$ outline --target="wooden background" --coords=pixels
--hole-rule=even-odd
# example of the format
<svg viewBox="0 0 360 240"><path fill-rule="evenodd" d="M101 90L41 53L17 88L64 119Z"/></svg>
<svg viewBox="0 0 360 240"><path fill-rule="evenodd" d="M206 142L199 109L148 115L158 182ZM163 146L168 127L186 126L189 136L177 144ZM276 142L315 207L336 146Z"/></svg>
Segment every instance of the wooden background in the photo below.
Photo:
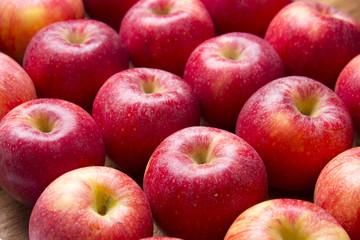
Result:
<svg viewBox="0 0 360 240"><path fill-rule="evenodd" d="M8 195L0 188L0 240L24 240L28 239L28 223L31 212L31 208L22 205L14 200ZM322 2L331 6L333 6L349 14L354 17L360 22L360 0L317 0L318 2ZM161 236L162 234L155 227L154 232L154 236ZM307 196L303 197L307 199Z"/></svg>

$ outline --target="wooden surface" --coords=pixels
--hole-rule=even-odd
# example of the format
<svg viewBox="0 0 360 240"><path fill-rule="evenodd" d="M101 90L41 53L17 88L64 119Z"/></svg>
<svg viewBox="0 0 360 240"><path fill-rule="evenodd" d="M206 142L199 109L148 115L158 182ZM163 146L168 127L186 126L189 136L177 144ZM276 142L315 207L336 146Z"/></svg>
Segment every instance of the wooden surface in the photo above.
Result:
<svg viewBox="0 0 360 240"><path fill-rule="evenodd" d="M0 240L24 240L28 239L28 223L31 212L31 208L22 205L14 200L2 190L0 188ZM360 0L317 0L319 1L335 7L349 14L354 17L360 22ZM155 228L154 231L154 235L159 236L162 234ZM280 197L278 194L274 196Z"/></svg>

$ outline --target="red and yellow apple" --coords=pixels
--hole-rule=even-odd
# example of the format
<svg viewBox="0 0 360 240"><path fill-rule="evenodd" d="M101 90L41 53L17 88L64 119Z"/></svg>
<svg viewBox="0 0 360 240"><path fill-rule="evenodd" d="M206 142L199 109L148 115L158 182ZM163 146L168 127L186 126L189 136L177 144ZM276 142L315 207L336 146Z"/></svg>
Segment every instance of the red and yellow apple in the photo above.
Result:
<svg viewBox="0 0 360 240"><path fill-rule="evenodd" d="M284 198L282 199L276 199L268 200L251 207L238 216L229 229L224 239L225 240L299 240L313 239L320 240L351 240L346 232L336 220L336 219L320 207L310 202L296 199L290 199Z"/></svg>
<svg viewBox="0 0 360 240"><path fill-rule="evenodd" d="M35 240L52 239L52 240L75 239L91 239L95 240L116 239L137 240L141 238L153 236L153 221L149 204L144 193L140 187L135 181L125 174L113 168L107 167L84 167L66 173L55 180L44 190L34 207L31 214L29 226L29 240Z"/></svg>
<svg viewBox="0 0 360 240"><path fill-rule="evenodd" d="M66 20L84 18L84 7L81 0L0 0L0 50L15 59L18 63L22 64L23 56L28 43L35 34L37 32L42 28L52 23Z"/></svg>
<svg viewBox="0 0 360 240"><path fill-rule="evenodd" d="M335 92L316 80L300 76L291 76L274 80L261 88L250 97L239 114L235 133L249 143L260 155L266 166L269 179L269 185L276 188L293 191L313 190L317 177L324 166L334 157L345 150L352 147L353 137L353 126L350 114L344 102L337 96Z"/></svg>

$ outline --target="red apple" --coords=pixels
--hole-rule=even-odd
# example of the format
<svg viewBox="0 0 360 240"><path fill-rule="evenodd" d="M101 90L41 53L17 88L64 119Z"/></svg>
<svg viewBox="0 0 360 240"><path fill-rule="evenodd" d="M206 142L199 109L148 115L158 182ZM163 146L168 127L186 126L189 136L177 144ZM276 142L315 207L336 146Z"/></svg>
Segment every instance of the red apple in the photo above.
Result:
<svg viewBox="0 0 360 240"><path fill-rule="evenodd" d="M32 79L34 83L39 97L58 98L70 101L82 107L86 110L90 112L92 108L93 101L97 92L102 85L109 77L118 72L129 67L129 58L117 32L107 25L99 21L87 19L72 20L54 23L40 30L31 40L26 50L24 58L24 68Z"/></svg>
<svg viewBox="0 0 360 240"><path fill-rule="evenodd" d="M47 99L45 98L28 101L14 108L4 117L0 123L0 186L16 200L27 205L33 205L47 185L60 175L76 168L93 165L104 165L105 157L105 148L103 139L100 130L90 115L80 107L76 105L66 101L58 99Z"/></svg>
<svg viewBox="0 0 360 240"><path fill-rule="evenodd" d="M149 160L144 176L143 187L149 201L156 224L167 235L190 240L223 239L227 230L238 215L247 208L266 199L267 189L267 177L265 167L259 156L252 147L236 135L221 129L196 126L198 127L190 127L180 130L166 138L156 149Z"/></svg>
<svg viewBox="0 0 360 240"><path fill-rule="evenodd" d="M113 168L107 167L86 167L71 171L59 177L46 188L35 205L31 214L29 226L29 236L30 240L50 239L54 240L73 239L91 239L95 240L112 239L138 240L139 238L152 236L153 232L153 222L150 207L144 193L136 182L123 173Z"/></svg>
<svg viewBox="0 0 360 240"><path fill-rule="evenodd" d="M204 4L209 12L213 21L216 31L218 35L230 32L246 32L258 35L263 37L270 22L280 9L281 9L286 5L292 2L292 0L256 0L258 1L250 0L201 0Z"/></svg>
<svg viewBox="0 0 360 240"><path fill-rule="evenodd" d="M321 172L317 181L314 193L314 203L323 208L338 220L338 222L345 228L352 240L360 239L360 204L359 200L360 196L360 147L356 147L345 151L338 155L327 164Z"/></svg>
<svg viewBox="0 0 360 240"><path fill-rule="evenodd" d="M135 4L139 0L83 0L84 6L86 11L92 19L99 20L111 26L114 30L118 31L120 26L121 21L125 14L131 6Z"/></svg>
<svg viewBox="0 0 360 240"><path fill-rule="evenodd" d="M199 45L192 53L189 58L185 67L184 78L193 88L199 99L202 115L207 123L212 126L228 130L234 132L237 118L240 111L243 105L250 96L260 87L273 80L284 76L284 67L281 59L272 46L260 37L246 33L234 32L215 37L207 40Z"/></svg>
<svg viewBox="0 0 360 240"><path fill-rule="evenodd" d="M352 146L353 134L353 127L351 117L346 106L336 93L318 81L309 78L298 76L291 76L278 79L271 82L262 87L249 98L240 112L236 128L236 134L241 137L257 150L266 166L269 178L269 185L276 188L293 191L313 190L316 180L321 170L333 157Z"/></svg>
<svg viewBox="0 0 360 240"><path fill-rule="evenodd" d="M161 141L174 132L188 126L199 125L200 119L200 113L198 101L195 94L187 83L179 77L163 70L146 68L132 68L118 73L109 78L99 91L94 101L93 114L94 119L98 124L104 136L108 157L118 165L119 169L134 176L143 176L146 165L152 153Z"/></svg>
<svg viewBox="0 0 360 240"><path fill-rule="evenodd" d="M347 106L349 110L352 117L355 129L358 132L360 132L360 93L359 95L360 89L360 55L358 55L348 63L342 71L339 76L336 83L335 87L335 91L338 95L344 102Z"/></svg>
<svg viewBox="0 0 360 240"><path fill-rule="evenodd" d="M297 1L286 6L274 17L269 26L266 33L265 38L275 49L280 55L284 63L286 71L288 75L301 75L316 79L333 89L338 76L347 63L354 57L360 53L360 25L357 20L343 12L334 8L318 2L312 1Z"/></svg>
<svg viewBox="0 0 360 240"><path fill-rule="evenodd" d="M346 232L336 220L336 219L323 209L313 203L301 200L284 198L282 199L274 199L263 202L251 207L241 214L234 222L229 229L224 240L248 240L253 239L260 240L271 240L275 239L298 240L312 239L321 240L351 240Z"/></svg>
<svg viewBox="0 0 360 240"><path fill-rule="evenodd" d="M0 120L12 109L20 104L29 100L36 99L37 97L34 85L30 77L18 63L14 60L8 56L0 52Z"/></svg>
<svg viewBox="0 0 360 240"><path fill-rule="evenodd" d="M81 0L31 0L0 0L0 21L1 25L0 30L0 50L7 54L20 63L22 63L24 53L27 45L31 38L42 28L54 22L62 21L72 19L84 18L84 7Z"/></svg>
<svg viewBox="0 0 360 240"><path fill-rule="evenodd" d="M211 18L206 9L200 0L189 0L185 1L171 0L140 0L129 9L122 21L120 28L120 35L130 53L130 58L134 65L138 67L148 67L162 69L176 74L182 76L185 64L189 56L196 46L205 40L214 36L215 32Z"/></svg>

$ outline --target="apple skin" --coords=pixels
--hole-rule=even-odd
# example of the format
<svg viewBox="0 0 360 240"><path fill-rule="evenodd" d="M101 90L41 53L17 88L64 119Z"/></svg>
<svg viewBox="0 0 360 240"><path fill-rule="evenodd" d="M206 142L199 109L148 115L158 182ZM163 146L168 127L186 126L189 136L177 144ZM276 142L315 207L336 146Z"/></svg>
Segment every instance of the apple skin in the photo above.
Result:
<svg viewBox="0 0 360 240"><path fill-rule="evenodd" d="M258 88L275 79L285 76L284 67L280 57L270 44L263 39L255 35L246 33L235 32L221 35L207 40L199 45L192 53L189 58L185 67L184 78L193 88L198 97L201 109L201 113L205 121L211 126L228 130L234 132L238 115L243 105L246 101Z"/></svg>
<svg viewBox="0 0 360 240"><path fill-rule="evenodd" d="M150 204L155 222L161 231L167 235L191 240L214 239L223 239L227 230L238 215L247 208L266 199L267 189L267 177L264 164L259 156L252 147L236 135L221 129L199 126L195 126L180 130L166 138L156 149L149 160L144 176L143 187Z"/></svg>
<svg viewBox="0 0 360 240"><path fill-rule="evenodd" d="M11 57L15 59L18 63L22 64L23 56L28 43L35 34L37 32L42 28L52 23L65 20L85 18L84 7L81 0L19 0L2 0L0 3L0 20L1 24L0 31L0 50Z"/></svg>
<svg viewBox="0 0 360 240"><path fill-rule="evenodd" d="M359 183L360 175L360 147L356 147L345 151L338 155L325 166L318 177L314 193L314 203L325 209L329 213L336 218L338 222L342 225L352 239L360 239L360 223L359 219L360 211L360 206L359 202L360 194L360 181Z"/></svg>
<svg viewBox="0 0 360 240"><path fill-rule="evenodd" d="M0 120L12 109L22 103L37 98L36 91L33 83L30 77L18 63L10 57L5 54L0 52Z"/></svg>
<svg viewBox="0 0 360 240"><path fill-rule="evenodd" d="M117 73L108 79L99 91L95 99L92 115L100 128L104 137L108 156L112 161L116 163L119 169L131 175L132 177L143 176L146 165L152 153L161 141L171 134L183 128L200 124L200 113L199 104L195 94L190 86L182 79L178 76L160 69L140 68L133 68Z"/></svg>
<svg viewBox="0 0 360 240"><path fill-rule="evenodd" d="M153 232L153 222L150 207L145 195L140 187L135 181L125 174L113 168L107 167L84 167L64 174L51 183L44 191L35 205L31 214L29 226L29 234L30 240L51 239L55 240L66 239L92 239L96 240L109 239L117 239L138 240L139 238L152 236Z"/></svg>
<svg viewBox="0 0 360 240"><path fill-rule="evenodd" d="M145 67L162 69L178 75L182 76L186 62L192 51L203 41L214 36L215 32L211 18L205 7L200 0L189 0L185 1L173 0L140 0L131 7L123 18L120 28L120 35L129 51L131 62L137 67Z"/></svg>
<svg viewBox="0 0 360 240"><path fill-rule="evenodd" d="M289 76L272 81L261 88L250 97L239 114L235 133L249 143L260 155L266 166L269 179L269 185L276 188L293 191L302 191L313 190L318 175L323 167L335 156L345 150L352 147L353 135L353 127L351 117L346 106L336 93L318 81L302 76Z"/></svg>
<svg viewBox="0 0 360 240"><path fill-rule="evenodd" d="M318 2L312 1L298 1L290 4L285 7L274 17L269 26L265 35L265 40L272 44L281 57L284 63L287 75L297 75L306 76L318 80L334 90L335 83L341 71L350 60L360 53L360 25L357 20L343 12L334 8Z"/></svg>
<svg viewBox="0 0 360 240"><path fill-rule="evenodd" d="M240 240L259 239L263 240L286 239L295 239L300 240L304 239L329 240L351 240L346 232L336 220L336 219L319 206L307 201L295 199L281 198L283 199L274 199L263 202L251 207L238 216L227 232L224 240Z"/></svg>
<svg viewBox="0 0 360 240"><path fill-rule="evenodd" d="M216 30L216 34L219 35L230 32L245 32L254 34L263 37L269 24L272 19L283 7L292 2L291 0L244 0L240 1L236 0L201 0L207 9L213 21Z"/></svg>
<svg viewBox="0 0 360 240"><path fill-rule="evenodd" d="M64 100L43 98L28 101L14 108L4 117L0 123L0 186L10 195L18 201L29 206L33 206L43 190L57 177L66 172L76 168L94 165L104 165L105 161L105 145L100 130L90 115L80 107Z"/></svg>
<svg viewBox="0 0 360 240"><path fill-rule="evenodd" d="M184 240L180 238L166 237L149 237L140 239L141 240Z"/></svg>
<svg viewBox="0 0 360 240"><path fill-rule="evenodd" d="M338 95L344 102L347 106L351 114L355 130L359 133L360 131L360 97L359 93L360 89L360 55L358 55L350 61L344 68L341 72L337 80L335 87L335 91Z"/></svg>
<svg viewBox="0 0 360 240"><path fill-rule="evenodd" d="M129 59L128 54L122 43L120 38L116 31L104 23L95 20L85 19L78 19L54 23L45 27L34 36L27 47L24 58L24 68L32 79L36 88L39 97L52 98L60 98L75 103L90 112L97 92L105 81L114 74L129 67Z"/></svg>
<svg viewBox="0 0 360 240"><path fill-rule="evenodd" d="M111 26L114 30L119 31L121 21L125 14L131 6L135 4L139 0L120 0L122 1L116 0L83 0L84 6L87 13L89 14L90 18L98 20L103 22Z"/></svg>

